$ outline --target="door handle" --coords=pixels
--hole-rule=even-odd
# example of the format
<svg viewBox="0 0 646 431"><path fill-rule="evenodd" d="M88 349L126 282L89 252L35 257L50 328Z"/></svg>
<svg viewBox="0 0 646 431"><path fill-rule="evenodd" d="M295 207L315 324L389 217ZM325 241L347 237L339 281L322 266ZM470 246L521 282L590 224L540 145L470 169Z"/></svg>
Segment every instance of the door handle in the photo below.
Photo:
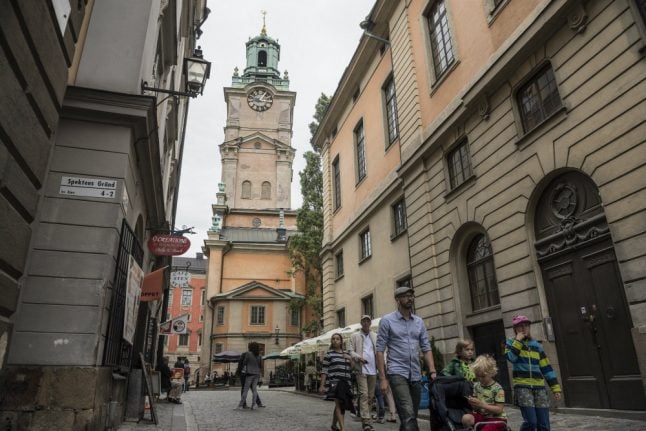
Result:
<svg viewBox="0 0 646 431"><path fill-rule="evenodd" d="M610 319L614 319L616 316L616 311L614 307L610 306L606 308L606 317Z"/></svg>

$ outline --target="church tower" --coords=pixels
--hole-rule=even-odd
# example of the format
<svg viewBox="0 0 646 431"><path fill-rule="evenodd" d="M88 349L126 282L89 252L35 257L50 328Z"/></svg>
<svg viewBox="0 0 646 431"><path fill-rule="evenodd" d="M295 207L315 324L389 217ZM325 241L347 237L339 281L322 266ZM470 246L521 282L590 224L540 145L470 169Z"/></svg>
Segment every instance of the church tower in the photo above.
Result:
<svg viewBox="0 0 646 431"><path fill-rule="evenodd" d="M295 151L291 146L294 102L296 94L290 91L287 72L281 77L278 67L280 48L278 41L268 36L264 24L261 33L246 43L246 66L242 75L235 68L231 86L224 89L227 112L224 141L220 146L222 165L222 182L225 186L226 200L230 208L266 209L291 208L291 197L292 167Z"/></svg>
<svg viewBox="0 0 646 431"><path fill-rule="evenodd" d="M224 142L220 144L222 164L222 180L218 187L217 202L212 205L212 223L203 250L208 257L207 292L208 306L204 307L203 339L211 343L202 346L201 364L205 372L225 370L210 362L221 351L245 352L249 341L259 342L262 353L280 352L302 338L301 324L313 314L304 304L306 286L303 274L294 270L289 254L288 245L290 236L296 233L297 211L291 209L292 164L295 152L291 145L294 101L297 94L289 90L287 71L281 76L279 70L280 44L269 36L264 25L260 34L246 42L246 67L241 75L236 67L230 86L223 89L227 108Z"/></svg>

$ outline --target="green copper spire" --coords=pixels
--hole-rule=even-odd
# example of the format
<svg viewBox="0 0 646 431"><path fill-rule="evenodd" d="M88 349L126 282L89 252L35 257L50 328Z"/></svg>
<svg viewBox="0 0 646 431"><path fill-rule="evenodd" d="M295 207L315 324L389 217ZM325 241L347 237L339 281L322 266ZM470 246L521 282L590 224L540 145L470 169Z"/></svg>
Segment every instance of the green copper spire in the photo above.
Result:
<svg viewBox="0 0 646 431"><path fill-rule="evenodd" d="M280 90L289 90L289 80L286 75L281 79L278 63L280 59L280 45L278 41L267 35L266 24L266 12L262 10L263 20L263 24L260 35L250 39L246 44L246 66L241 77L236 71L232 78L232 87L243 87L251 83L260 82L269 84Z"/></svg>

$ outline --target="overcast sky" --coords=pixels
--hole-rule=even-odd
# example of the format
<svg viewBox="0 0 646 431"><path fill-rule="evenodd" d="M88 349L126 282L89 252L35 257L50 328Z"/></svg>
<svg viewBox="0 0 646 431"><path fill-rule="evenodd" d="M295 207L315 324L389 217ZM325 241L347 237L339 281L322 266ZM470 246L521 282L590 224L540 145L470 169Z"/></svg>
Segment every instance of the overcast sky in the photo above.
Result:
<svg viewBox="0 0 646 431"><path fill-rule="evenodd" d="M209 0L210 15L202 28L204 32L197 44L202 46L204 58L212 62L210 78L207 82L204 95L191 100L183 158L176 223L176 228L194 225L196 234L188 236L191 241L191 249L183 256L192 257L200 251L211 223L211 204L215 202L217 189L221 176L219 145L223 142L226 111L222 87L230 87L234 66L242 71L246 65L245 43L249 38L259 35L262 27L262 10L267 11L266 24L268 36L278 40L281 46L279 70L289 72L290 90L297 93L295 106L292 144L297 152L293 167L292 208L299 208L302 202L298 174L304 167L303 153L310 150L308 124L313 120L314 106L322 91L330 97L335 91L340 78L358 44L362 31L358 25L370 11L375 0Z"/></svg>

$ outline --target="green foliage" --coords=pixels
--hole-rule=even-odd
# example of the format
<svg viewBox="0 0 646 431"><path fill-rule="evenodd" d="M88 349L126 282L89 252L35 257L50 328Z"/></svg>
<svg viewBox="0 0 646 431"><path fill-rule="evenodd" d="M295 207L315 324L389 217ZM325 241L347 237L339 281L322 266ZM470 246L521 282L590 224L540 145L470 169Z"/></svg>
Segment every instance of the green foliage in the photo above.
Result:
<svg viewBox="0 0 646 431"><path fill-rule="evenodd" d="M330 98L322 92L321 95L317 101L315 108L315 112L313 116L315 120L309 124L310 133L311 133L310 143L316 152L320 152L320 150L315 147L313 140L316 133L320 124L324 117L330 102Z"/></svg>
<svg viewBox="0 0 646 431"><path fill-rule="evenodd" d="M305 304L311 308L314 314L312 321L304 323L303 330L310 332L317 332L322 311L322 300L320 291L321 269L321 262L319 256L323 235L323 184L321 166L321 160L318 149L314 148L315 151L309 151L304 154L306 166L299 174L303 203L297 217L297 227L299 233L290 237L289 246L290 258L295 269L303 272L305 276L306 288ZM329 97L322 93L315 106L314 122L309 125L313 138L326 111L330 101Z"/></svg>

